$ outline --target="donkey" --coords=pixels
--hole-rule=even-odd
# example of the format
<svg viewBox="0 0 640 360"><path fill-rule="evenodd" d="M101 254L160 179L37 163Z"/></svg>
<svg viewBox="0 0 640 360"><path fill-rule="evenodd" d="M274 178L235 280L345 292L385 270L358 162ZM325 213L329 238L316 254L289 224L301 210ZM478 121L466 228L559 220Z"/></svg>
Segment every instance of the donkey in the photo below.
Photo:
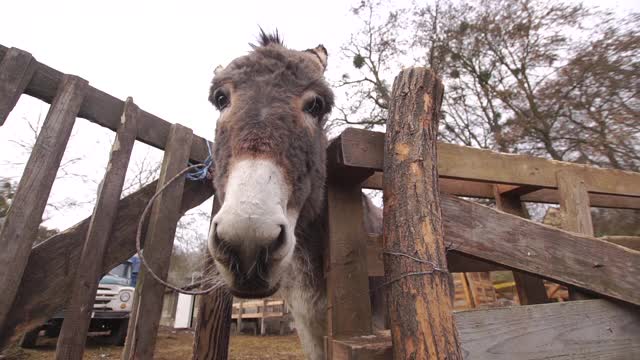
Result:
<svg viewBox="0 0 640 360"><path fill-rule="evenodd" d="M323 337L326 332L326 295L323 274L324 202L325 194L327 137L323 128L334 103L334 96L323 75L327 65L328 51L321 45L301 52L285 48L278 34L260 33L259 45L253 45L251 53L233 60L227 67L216 70L210 89L209 100L221 112L216 129L213 154L215 166L214 184L221 206L211 223L208 245L218 271L232 294L242 298L260 298L270 296L279 290L289 305L306 356L310 359L324 359ZM381 211L364 196L365 229L372 233L381 233Z"/></svg>

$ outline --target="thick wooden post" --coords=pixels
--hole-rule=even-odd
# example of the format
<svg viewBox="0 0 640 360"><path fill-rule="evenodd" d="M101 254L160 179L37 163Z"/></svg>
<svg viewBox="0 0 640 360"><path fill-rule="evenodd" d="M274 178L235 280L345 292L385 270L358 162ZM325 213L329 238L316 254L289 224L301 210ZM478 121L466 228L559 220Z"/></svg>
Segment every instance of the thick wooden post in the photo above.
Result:
<svg viewBox="0 0 640 360"><path fill-rule="evenodd" d="M328 218L328 240L325 255L325 272L327 287L328 336L333 338L343 336L366 335L371 334L372 330L371 313L367 264L367 235L362 224L362 193L359 185L347 185L330 182L328 186L327 204Z"/></svg>
<svg viewBox="0 0 640 360"><path fill-rule="evenodd" d="M200 296L200 304L198 310L196 325L192 360L227 360L229 343L233 298L225 286L222 286L209 294ZM207 250L206 263L206 269L212 272L215 272L213 261L211 255ZM214 198L212 217L216 214L220 207L219 202Z"/></svg>
<svg viewBox="0 0 640 360"><path fill-rule="evenodd" d="M594 233L593 228L590 210L590 199L583 179L573 172L569 171L559 171L557 174L558 188L560 199L561 222L563 230L571 231L593 237Z"/></svg>
<svg viewBox="0 0 640 360"><path fill-rule="evenodd" d="M20 97L26 88L34 73L37 63L30 53L14 48L10 48L0 62L0 126L3 125L12 109L14 108Z"/></svg>
<svg viewBox="0 0 640 360"><path fill-rule="evenodd" d="M556 173L558 187L558 191L560 198L560 207L561 227L565 230L586 235L592 237L594 236L590 207L590 201L584 180L574 172L567 170L561 170ZM574 287L568 287L570 300L580 300L593 298L594 297Z"/></svg>
<svg viewBox="0 0 640 360"><path fill-rule="evenodd" d="M525 272L517 271L513 271L513 273L519 300L521 305L526 305L547 303L548 299L543 279L529 274ZM497 209L507 213L529 219L528 213L517 194L505 192L501 191L498 185L493 186Z"/></svg>
<svg viewBox="0 0 640 360"><path fill-rule="evenodd" d="M123 360L135 359L139 360L152 359L162 310L164 286L158 282L148 274L146 269L142 265L134 299L134 305L130 320L129 329L123 353ZM152 269L161 279L166 280L168 273L173 244L177 223L180 217L180 205L182 198L185 176L169 185L156 200L151 210L145 243L144 256ZM192 130L181 125L175 123L171 128L168 139L158 184L158 190L166 184L173 177L187 166L192 139Z"/></svg>
<svg viewBox="0 0 640 360"><path fill-rule="evenodd" d="M9 310L13 302L24 271L35 238L38 231L50 192L59 166L87 87L87 81L73 76L65 76L63 81L51 106L26 166L0 234L0 287L2 295L0 297L0 333L5 332L5 321Z"/></svg>
<svg viewBox="0 0 640 360"><path fill-rule="evenodd" d="M99 281L102 271L104 254L112 232L112 228L117 215L117 209L128 166L131 153L135 142L137 131L136 119L139 110L129 97L125 104L121 125L117 132L112 148L111 155L104 178L99 188L98 198L96 203L86 239L84 244L70 298L67 304L62 328L58 341L56 351L56 359L65 360L82 359L92 311Z"/></svg>
<svg viewBox="0 0 640 360"><path fill-rule="evenodd" d="M384 176L384 262L394 359L462 359L457 332L453 318L451 296L451 274L447 271L446 248L444 244L437 169L436 138L444 88L440 80L429 70L422 68L412 68L401 71L394 81L385 141Z"/></svg>

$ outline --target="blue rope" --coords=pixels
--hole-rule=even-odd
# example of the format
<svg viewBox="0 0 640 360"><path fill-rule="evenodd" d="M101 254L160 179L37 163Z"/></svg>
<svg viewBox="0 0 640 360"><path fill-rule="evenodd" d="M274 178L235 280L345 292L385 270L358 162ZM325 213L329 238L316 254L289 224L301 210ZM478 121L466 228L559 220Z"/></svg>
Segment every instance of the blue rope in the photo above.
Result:
<svg viewBox="0 0 640 360"><path fill-rule="evenodd" d="M207 146L208 152L208 156L202 164L199 164L203 166L199 168L186 174L186 179L194 181L205 180L207 177L209 169L213 164L213 160L210 142L205 139ZM190 166L196 165L189 162Z"/></svg>

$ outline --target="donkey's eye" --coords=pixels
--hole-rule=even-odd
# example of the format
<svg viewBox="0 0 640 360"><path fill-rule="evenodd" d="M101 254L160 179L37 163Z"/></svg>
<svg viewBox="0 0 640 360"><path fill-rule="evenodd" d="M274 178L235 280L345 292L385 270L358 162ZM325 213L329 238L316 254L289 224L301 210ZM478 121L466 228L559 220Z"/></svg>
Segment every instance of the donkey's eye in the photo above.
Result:
<svg viewBox="0 0 640 360"><path fill-rule="evenodd" d="M218 110L222 110L228 106L230 102L230 101L227 95L221 90L217 90L214 94L214 104Z"/></svg>
<svg viewBox="0 0 640 360"><path fill-rule="evenodd" d="M325 105L324 101L321 97L317 96L315 96L306 102L304 106L303 111L315 117L318 117L323 114L325 109Z"/></svg>

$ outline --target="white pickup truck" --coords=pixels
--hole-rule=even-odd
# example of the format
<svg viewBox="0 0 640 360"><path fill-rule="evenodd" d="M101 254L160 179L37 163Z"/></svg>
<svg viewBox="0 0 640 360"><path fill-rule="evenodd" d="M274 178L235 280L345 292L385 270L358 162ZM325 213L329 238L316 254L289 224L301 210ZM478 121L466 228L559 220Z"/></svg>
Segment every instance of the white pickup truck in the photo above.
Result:
<svg viewBox="0 0 640 360"><path fill-rule="evenodd" d="M105 336L101 339L107 344L123 346L126 337L129 318L132 307L137 271L137 263L138 259L135 257L113 268L109 273L102 277L99 283L88 332ZM21 346L26 348L35 347L39 335L43 330L46 337L57 337L60 333L64 316L64 310L60 310L43 325L27 333L22 339Z"/></svg>

